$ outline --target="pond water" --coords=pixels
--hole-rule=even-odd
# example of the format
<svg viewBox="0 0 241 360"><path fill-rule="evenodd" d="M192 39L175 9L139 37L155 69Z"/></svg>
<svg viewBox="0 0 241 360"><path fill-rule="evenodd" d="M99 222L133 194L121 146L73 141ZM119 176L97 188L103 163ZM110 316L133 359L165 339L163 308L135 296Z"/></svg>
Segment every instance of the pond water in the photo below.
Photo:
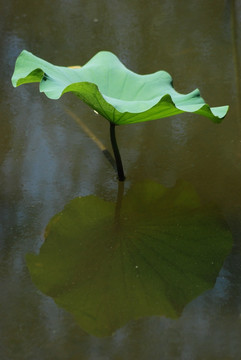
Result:
<svg viewBox="0 0 241 360"><path fill-rule="evenodd" d="M237 1L162 1L92 0L26 1L0 0L1 62L0 182L0 358L4 360L81 359L95 360L114 359L183 359L188 360L241 359L241 105L240 100L241 78L240 74L241 44L241 4ZM198 87L205 100L212 106L231 105L227 117L218 125L197 115L185 114L146 123L118 127L117 136L127 179L118 194L118 183L114 170L95 142L83 128L82 122L110 152L109 124L70 93L56 101L47 99L35 85L25 85L14 89L10 81L16 59L23 48L57 65L83 65L100 50L111 50L130 69L143 75L162 69L172 74L176 91L187 93ZM171 205L181 204L176 213Z"/></svg>

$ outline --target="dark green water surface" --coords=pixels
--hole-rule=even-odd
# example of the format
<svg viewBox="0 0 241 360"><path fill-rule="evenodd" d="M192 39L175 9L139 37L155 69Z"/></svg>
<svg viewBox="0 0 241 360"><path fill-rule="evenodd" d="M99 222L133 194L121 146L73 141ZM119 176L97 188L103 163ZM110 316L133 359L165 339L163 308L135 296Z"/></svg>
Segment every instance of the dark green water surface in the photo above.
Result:
<svg viewBox="0 0 241 360"><path fill-rule="evenodd" d="M239 1L217 0L186 1L98 0L0 1L0 51L1 55L0 120L0 360L13 360L241 360L241 77L240 73L241 45L241 5ZM219 126L199 116L185 114L156 121L117 128L117 136L127 178L122 189L118 185L115 172L94 141L86 133L81 124L85 124L106 148L111 151L108 123L69 93L58 101L50 100L38 91L38 85L27 85L14 89L10 81L16 59L23 48L57 65L83 65L100 50L112 50L129 69L141 74L164 70L172 74L176 91L187 93L198 87L207 103L213 106L230 105L230 112Z"/></svg>

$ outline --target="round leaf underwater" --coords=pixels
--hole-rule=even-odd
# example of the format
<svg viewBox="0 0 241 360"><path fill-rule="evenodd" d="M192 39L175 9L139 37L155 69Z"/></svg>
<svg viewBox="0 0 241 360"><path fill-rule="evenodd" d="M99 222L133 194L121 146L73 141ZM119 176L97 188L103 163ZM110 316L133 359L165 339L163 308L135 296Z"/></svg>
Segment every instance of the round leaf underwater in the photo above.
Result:
<svg viewBox="0 0 241 360"><path fill-rule="evenodd" d="M56 304L72 314L82 329L95 336L108 336L130 321L149 316L163 316L174 319L179 317L187 304L207 290L213 287L225 259L232 249L232 235L223 219L216 209L203 207L195 190L187 183L181 182L172 188L166 188L159 184L151 182L143 182L133 186L118 204L106 201L96 196L90 196L74 199L67 204L64 209L50 220L45 233L45 240L38 255L28 254L26 260L34 284L45 294L53 298Z"/></svg>

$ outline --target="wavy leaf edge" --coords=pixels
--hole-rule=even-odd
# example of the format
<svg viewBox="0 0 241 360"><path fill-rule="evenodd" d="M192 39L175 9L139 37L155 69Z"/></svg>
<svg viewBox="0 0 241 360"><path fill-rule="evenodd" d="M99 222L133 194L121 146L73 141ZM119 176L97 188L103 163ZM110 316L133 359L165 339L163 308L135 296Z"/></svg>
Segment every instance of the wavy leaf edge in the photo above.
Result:
<svg viewBox="0 0 241 360"><path fill-rule="evenodd" d="M130 70L119 60L117 56L108 51L100 51L81 67L66 67L54 65L36 56L24 49L17 58L14 71L12 78L12 85L16 87L26 83L39 82L39 88L40 92L44 92L47 97L51 99L58 99L64 94L68 92L73 93L108 120L117 125L134 123L154 120L186 112L190 113L194 113L208 117L214 122L219 123L226 116L229 106L210 107L201 97L199 88L185 95L177 92L172 85L172 76L167 72L162 70L149 74L140 75ZM57 77L50 76L45 68L50 68L56 76L59 72L62 76L67 70L69 76L73 76L84 72L88 73L89 68L99 67L98 62L99 58L104 59L103 63L111 65L117 70L125 73L126 77L131 76L138 80L152 79L160 81L165 77L166 86L170 88L170 93L165 93L148 100L126 100L104 94L98 81L78 81L67 84L70 80L62 79L62 85ZM184 105L178 105L175 97L184 103ZM194 102L185 104L188 99ZM33 65L39 62L41 66ZM144 82L141 86L145 86Z"/></svg>

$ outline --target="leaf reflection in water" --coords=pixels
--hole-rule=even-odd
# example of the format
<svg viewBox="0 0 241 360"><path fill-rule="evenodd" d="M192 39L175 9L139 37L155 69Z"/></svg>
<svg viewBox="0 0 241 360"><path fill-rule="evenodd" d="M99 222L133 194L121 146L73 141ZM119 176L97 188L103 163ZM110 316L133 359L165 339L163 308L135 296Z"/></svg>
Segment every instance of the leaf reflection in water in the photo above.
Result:
<svg viewBox="0 0 241 360"><path fill-rule="evenodd" d="M215 209L203 207L193 187L185 182L179 182L174 188L166 188L154 182L144 182L133 186L121 200L121 209L113 203L94 196L73 199L65 207L63 211L53 217L47 226L44 243L38 255L27 254L27 263L33 282L45 294L52 297L57 304L72 314L81 327L87 332L96 336L107 336L131 320L154 315L176 318L180 315L185 305L208 289L212 288L226 256L230 252L232 244L231 234L220 214Z"/></svg>

